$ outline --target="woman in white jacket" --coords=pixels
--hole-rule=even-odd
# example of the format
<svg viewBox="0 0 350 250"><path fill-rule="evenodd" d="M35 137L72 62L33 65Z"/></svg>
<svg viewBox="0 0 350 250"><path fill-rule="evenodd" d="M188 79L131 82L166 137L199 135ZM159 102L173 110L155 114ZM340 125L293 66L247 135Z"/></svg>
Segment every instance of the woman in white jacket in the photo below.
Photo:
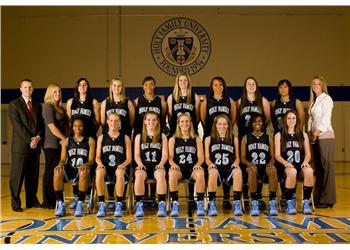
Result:
<svg viewBox="0 0 350 250"><path fill-rule="evenodd" d="M311 82L310 91L308 131L312 146L314 157L316 179L314 197L316 207L321 208L333 207L336 201L336 193L334 169L334 158L335 138L334 131L331 124L331 120L333 105L333 100L329 95L327 89L327 84L325 78L321 76L315 76Z"/></svg>

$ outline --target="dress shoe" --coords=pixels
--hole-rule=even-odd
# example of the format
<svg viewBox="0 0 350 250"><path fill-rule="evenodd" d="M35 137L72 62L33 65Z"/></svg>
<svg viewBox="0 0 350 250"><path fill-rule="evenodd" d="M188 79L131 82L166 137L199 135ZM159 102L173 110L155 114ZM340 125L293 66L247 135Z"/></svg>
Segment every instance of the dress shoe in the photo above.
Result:
<svg viewBox="0 0 350 250"><path fill-rule="evenodd" d="M23 212L23 209L19 207L20 208L13 208L12 207L13 211L18 212Z"/></svg>
<svg viewBox="0 0 350 250"><path fill-rule="evenodd" d="M328 208L329 205L327 204L318 204L314 206L317 208Z"/></svg>
<svg viewBox="0 0 350 250"><path fill-rule="evenodd" d="M33 203L32 207L35 208L42 208L42 205L37 201Z"/></svg>

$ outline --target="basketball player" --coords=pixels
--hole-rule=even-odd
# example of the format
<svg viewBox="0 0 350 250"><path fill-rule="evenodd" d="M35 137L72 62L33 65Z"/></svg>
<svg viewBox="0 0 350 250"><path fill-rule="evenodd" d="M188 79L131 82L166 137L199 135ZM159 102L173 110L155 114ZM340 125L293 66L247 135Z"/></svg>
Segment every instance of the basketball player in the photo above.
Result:
<svg viewBox="0 0 350 250"><path fill-rule="evenodd" d="M105 181L115 183L115 192L117 195L114 216L117 217L123 216L122 205L123 195L124 197L125 181L126 171L132 160L131 143L129 136L119 131L121 124L121 118L117 113L113 112L107 116L108 133L102 134L98 139L97 143L96 158L97 167L96 172L96 189L99 201L97 217L104 217L106 214L105 201Z"/></svg>
<svg viewBox="0 0 350 250"><path fill-rule="evenodd" d="M73 180L73 182L78 181L78 200L74 216L79 217L83 216L83 205L88 187L90 166L94 163L95 153L95 140L91 137L86 136L85 134L83 121L79 118L74 118L72 127L73 135L71 135L62 143L61 158L59 165L54 168L54 187L57 203L55 214L57 217L65 216L65 210L66 212L63 196L64 177L66 181Z"/></svg>
<svg viewBox="0 0 350 250"><path fill-rule="evenodd" d="M283 129L275 135L275 159L283 165L286 176L285 186L286 192L287 208L286 210L287 214L296 214L296 204L292 199L296 184L297 177L300 173L304 177L303 190L303 199L302 204L303 214L311 214L312 212L309 206L309 201L313 186L313 170L309 164L311 157L309 140L307 134L302 131L297 113L294 111L288 110L283 119Z"/></svg>
<svg viewBox="0 0 350 250"><path fill-rule="evenodd" d="M216 205L215 200L218 183L226 183L229 187L233 182L234 202L234 215L243 215L240 201L242 186L242 174L239 165L239 150L238 139L234 137L231 121L226 115L222 114L215 117L211 134L212 135L205 138L205 158L208 168L208 181L209 203L208 215L213 216L217 215Z"/></svg>

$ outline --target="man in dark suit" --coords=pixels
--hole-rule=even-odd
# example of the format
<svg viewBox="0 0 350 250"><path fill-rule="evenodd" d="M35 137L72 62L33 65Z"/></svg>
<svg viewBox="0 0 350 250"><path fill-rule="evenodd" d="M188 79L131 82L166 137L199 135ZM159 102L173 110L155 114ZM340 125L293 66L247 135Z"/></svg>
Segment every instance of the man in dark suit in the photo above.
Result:
<svg viewBox="0 0 350 250"><path fill-rule="evenodd" d="M41 206L36 195L37 194L39 173L39 160L41 148L40 143L44 135L44 127L41 104L32 99L33 87L32 80L26 79L21 82L20 90L23 96L10 102L9 107L9 113L11 122L13 127L12 142L12 165L9 182L10 186L12 201L11 199L12 210L19 212L23 211L21 207L20 193L21 191L24 179L25 179L26 202L26 208L37 207L41 207Z"/></svg>

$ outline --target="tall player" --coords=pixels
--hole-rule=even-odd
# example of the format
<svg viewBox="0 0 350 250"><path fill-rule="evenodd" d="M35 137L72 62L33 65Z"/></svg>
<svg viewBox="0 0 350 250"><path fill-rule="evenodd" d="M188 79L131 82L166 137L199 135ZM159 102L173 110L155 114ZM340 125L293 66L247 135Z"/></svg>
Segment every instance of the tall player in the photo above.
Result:
<svg viewBox="0 0 350 250"><path fill-rule="evenodd" d="M304 178L303 187L303 195L302 208L304 214L311 214L312 212L309 206L309 201L313 186L313 170L309 164L311 157L309 140L307 134L302 131L297 113L289 109L283 119L283 130L275 135L275 154L276 160L284 166L286 177L285 186L286 192L287 208L286 210L287 214L296 214L296 205L292 199L296 184L297 177L300 173Z"/></svg>
<svg viewBox="0 0 350 250"><path fill-rule="evenodd" d="M72 127L73 133L62 143L61 158L59 165L54 168L54 189L57 201L57 207L54 215L60 217L65 215L66 210L63 197L63 191L64 181L74 180L79 182L78 191L78 200L74 216L80 217L83 216L83 205L88 187L90 166L94 163L95 153L95 140L91 137L85 135L84 124L80 118L74 118Z"/></svg>
<svg viewBox="0 0 350 250"><path fill-rule="evenodd" d="M105 181L107 181L115 183L115 192L117 196L115 204L115 209L114 216L119 217L123 215L122 206L122 202L124 194L125 184L125 178L127 175L127 171L132 159L131 144L130 137L120 131L121 123L121 118L117 113L113 112L107 116L108 133L100 135L97 142L96 159L97 166L96 171L96 189L99 201L97 217L104 217L106 214L105 201Z"/></svg>
<svg viewBox="0 0 350 250"><path fill-rule="evenodd" d="M215 200L218 182L225 183L229 186L233 183L234 206L233 207L234 215L241 215L243 214L240 202L242 187L242 173L238 163L240 162L239 155L239 150L238 139L234 136L231 121L226 115L222 114L216 117L215 117L211 134L212 135L205 138L205 158L208 169L208 180L209 206L208 215L213 216L217 215L216 204Z"/></svg>

